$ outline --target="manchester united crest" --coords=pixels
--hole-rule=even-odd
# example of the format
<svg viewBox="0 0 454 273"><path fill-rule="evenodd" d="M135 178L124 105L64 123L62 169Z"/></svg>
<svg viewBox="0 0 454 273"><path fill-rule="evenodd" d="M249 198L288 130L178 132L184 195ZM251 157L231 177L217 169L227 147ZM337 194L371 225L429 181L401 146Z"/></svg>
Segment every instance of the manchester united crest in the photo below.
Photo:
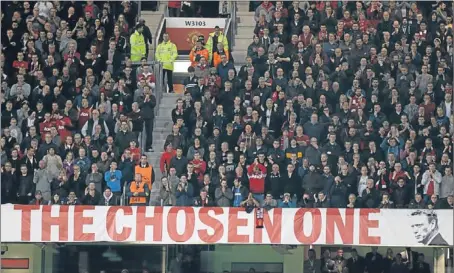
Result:
<svg viewBox="0 0 454 273"><path fill-rule="evenodd" d="M195 45L197 41L199 36L203 34L198 31L194 30L189 33L186 40L191 48L193 48Z"/></svg>

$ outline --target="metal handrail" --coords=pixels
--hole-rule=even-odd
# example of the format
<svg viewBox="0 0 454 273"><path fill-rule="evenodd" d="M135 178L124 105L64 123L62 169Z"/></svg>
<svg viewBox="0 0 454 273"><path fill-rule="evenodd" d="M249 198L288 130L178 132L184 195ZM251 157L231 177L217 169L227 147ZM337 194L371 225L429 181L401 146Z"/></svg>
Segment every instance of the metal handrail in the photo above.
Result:
<svg viewBox="0 0 454 273"><path fill-rule="evenodd" d="M161 15L161 17L160 22L158 26L157 31L155 34L154 41L154 52L156 55L156 50L159 43L161 39L162 33L162 31L164 27L166 21L166 17L167 15L165 13ZM168 9L166 6L167 13L168 15Z"/></svg>
<svg viewBox="0 0 454 273"><path fill-rule="evenodd" d="M127 183L125 182L123 186L123 192L120 199L120 206L124 206L126 203L126 189Z"/></svg>
<svg viewBox="0 0 454 273"><path fill-rule="evenodd" d="M235 1L230 2L232 3L231 22L231 28L232 30L230 34L231 36L231 41L229 41L230 43L229 48L232 49L235 43L235 36L237 33L237 26L238 22L237 13L237 2Z"/></svg>

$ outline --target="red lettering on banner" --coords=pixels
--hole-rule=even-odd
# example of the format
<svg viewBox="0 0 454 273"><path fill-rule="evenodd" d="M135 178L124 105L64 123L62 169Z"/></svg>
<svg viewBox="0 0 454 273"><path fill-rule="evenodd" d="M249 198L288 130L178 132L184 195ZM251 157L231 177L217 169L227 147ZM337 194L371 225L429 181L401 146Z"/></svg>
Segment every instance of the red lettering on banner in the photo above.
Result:
<svg viewBox="0 0 454 273"><path fill-rule="evenodd" d="M224 228L222 222L215 218L209 215L209 211L213 211L215 215L220 215L224 214L223 208L215 208L217 207L209 208L204 207L199 210L199 218L202 223L214 230L214 235L208 235L208 229L201 229L197 231L200 239L201 240L206 243L215 243L219 241L222 237L224 233Z"/></svg>
<svg viewBox="0 0 454 273"><path fill-rule="evenodd" d="M381 237L379 236L369 236L369 229L372 228L379 228L379 220L371 220L369 219L369 215L373 213L380 213L380 209L360 209L359 214L360 212L359 234L359 244L374 245L381 244Z"/></svg>
<svg viewBox="0 0 454 273"><path fill-rule="evenodd" d="M341 239L343 244L353 244L354 222L354 209L345 209L345 224L343 217L340 213L340 209L329 208L331 209L327 209L326 220L326 244L335 244L335 226L339 232Z"/></svg>
<svg viewBox="0 0 454 273"><path fill-rule="evenodd" d="M195 225L195 218L194 209L191 207L172 207L169 211L167 218L167 226L168 232L170 239L176 242L185 242L189 240L194 233ZM183 211L185 215L184 214L185 222L185 226L183 234L178 234L178 225L177 216L179 211ZM184 217L179 217L180 219Z"/></svg>
<svg viewBox="0 0 454 273"><path fill-rule="evenodd" d="M272 211L263 210L263 223L264 229L254 229L254 243L263 243L263 232L265 229L272 244L277 244L281 243L282 223L282 209L273 209ZM273 213L273 219L271 222L270 215L271 211Z"/></svg>
<svg viewBox="0 0 454 273"><path fill-rule="evenodd" d="M126 206L124 207L109 207L108 211L107 212L106 227L107 233L112 240L117 241L124 241L128 239L131 233L132 229L133 228L127 227L122 227L122 230L119 234L117 231L116 215L118 211L122 210L123 212L123 216L129 216L133 214L132 207L128 207Z"/></svg>
<svg viewBox="0 0 454 273"><path fill-rule="evenodd" d="M31 233L31 211L36 210L40 210L40 206L32 206L14 205L14 210L20 210L21 212L21 241L30 241Z"/></svg>
<svg viewBox="0 0 454 273"><path fill-rule="evenodd" d="M238 227L247 227L248 223L247 219L243 218L238 218L238 212L244 212L244 209L240 208L229 208L228 229L228 243L248 243L249 241L249 235L239 235L238 232Z"/></svg>
<svg viewBox="0 0 454 273"><path fill-rule="evenodd" d="M321 233L321 225L322 227L321 220L322 220L321 213L319 209L298 209L295 214L294 223L294 231L296 239L301 243L306 244L312 244L317 241ZM312 229L310 235L306 236L304 233L304 216L306 213L310 213L312 218L312 226L311 224Z"/></svg>
<svg viewBox="0 0 454 273"><path fill-rule="evenodd" d="M69 206L59 206L59 215L55 216L52 216L51 213L53 206L42 206L42 241L51 241L51 226L59 226L59 241L68 241L68 214Z"/></svg>
<svg viewBox="0 0 454 273"><path fill-rule="evenodd" d="M74 241L94 241L95 239L95 234L93 233L84 233L83 229L85 225L93 225L93 217L85 217L84 214L85 211L93 211L95 210L95 206L74 206Z"/></svg>
<svg viewBox="0 0 454 273"><path fill-rule="evenodd" d="M153 242L161 242L163 233L162 225L163 221L163 207L153 207L153 216L149 217L146 216L146 210L152 208L146 207L141 206L137 208L136 225L136 241L145 241L145 230L147 226L153 226Z"/></svg>

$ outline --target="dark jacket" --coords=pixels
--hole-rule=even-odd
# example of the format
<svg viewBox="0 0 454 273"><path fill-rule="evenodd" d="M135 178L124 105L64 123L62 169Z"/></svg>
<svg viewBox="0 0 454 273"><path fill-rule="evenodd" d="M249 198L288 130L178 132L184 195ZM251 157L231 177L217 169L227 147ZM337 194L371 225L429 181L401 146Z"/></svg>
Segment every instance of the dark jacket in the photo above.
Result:
<svg viewBox="0 0 454 273"><path fill-rule="evenodd" d="M179 159L175 156L171 159L170 163L170 167L176 169L176 174L177 176L181 176L184 172L185 173L188 162L187 158L183 156Z"/></svg>
<svg viewBox="0 0 454 273"><path fill-rule="evenodd" d="M154 110L154 109L156 105L156 98L154 95L150 95L150 100L147 102L145 102L145 96L142 96L138 98L138 102L141 110L143 119L152 119L155 117Z"/></svg>
<svg viewBox="0 0 454 273"><path fill-rule="evenodd" d="M101 194L97 191L95 189L95 194L96 195L92 196L89 194L85 194L87 195L83 196L82 200L81 200L83 205L98 205L101 199Z"/></svg>
<svg viewBox="0 0 454 273"><path fill-rule="evenodd" d="M341 182L342 183L337 183L332 186L330 190L329 197L330 195L330 206L333 208L342 208L346 207L347 197L347 189L345 185Z"/></svg>
<svg viewBox="0 0 454 273"><path fill-rule="evenodd" d="M104 195L106 194L102 194L101 196L100 194L99 205L104 206L115 206L119 205L119 201L117 197L113 194L108 198Z"/></svg>
<svg viewBox="0 0 454 273"><path fill-rule="evenodd" d="M20 175L19 178L19 180L18 195L24 197L22 196L26 196L30 193L32 194L34 193L34 189L33 176L31 175L24 176Z"/></svg>

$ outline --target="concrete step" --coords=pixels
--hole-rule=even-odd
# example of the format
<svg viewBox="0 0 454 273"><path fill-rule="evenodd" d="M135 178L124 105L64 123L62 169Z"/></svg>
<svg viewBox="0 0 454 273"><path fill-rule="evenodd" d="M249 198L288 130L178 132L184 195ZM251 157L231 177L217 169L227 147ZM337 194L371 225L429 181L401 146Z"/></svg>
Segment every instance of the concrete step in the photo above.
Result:
<svg viewBox="0 0 454 273"><path fill-rule="evenodd" d="M233 57L235 61L235 65L242 64L244 64L246 62L245 59L247 55L247 52L245 51L236 50L232 52L232 57Z"/></svg>
<svg viewBox="0 0 454 273"><path fill-rule="evenodd" d="M183 96L181 94L173 93L163 93L163 98L168 97L175 97L175 98Z"/></svg>
<svg viewBox="0 0 454 273"><path fill-rule="evenodd" d="M236 35L249 35L249 36L252 41L253 34L254 36L254 31L255 27L253 26L238 26Z"/></svg>
<svg viewBox="0 0 454 273"><path fill-rule="evenodd" d="M176 105L176 103L179 98L169 97L164 97L161 99L160 106L160 107L165 106L169 106L169 105L173 106L174 109Z"/></svg>
<svg viewBox="0 0 454 273"><path fill-rule="evenodd" d="M170 117L172 112L172 109L165 108L161 109L161 107L158 112L158 116L166 116Z"/></svg>
<svg viewBox="0 0 454 273"><path fill-rule="evenodd" d="M236 35L235 36L235 44L237 40L248 40L250 44L251 43L252 43L254 35L254 33L253 32L249 33L239 33Z"/></svg>
<svg viewBox="0 0 454 273"><path fill-rule="evenodd" d="M249 40L245 39L237 39L239 40L235 40L235 42L234 49L237 50L247 50L247 49L252 42L252 39Z"/></svg>
<svg viewBox="0 0 454 273"><path fill-rule="evenodd" d="M154 124L155 128L160 128L162 130L171 131L173 124L172 120L168 120L166 119L162 120L158 119L160 117L156 117Z"/></svg>
<svg viewBox="0 0 454 273"><path fill-rule="evenodd" d="M254 27L256 26L256 22L254 17L252 14L251 16L247 16L237 17L239 19L238 22L238 27Z"/></svg>
<svg viewBox="0 0 454 273"><path fill-rule="evenodd" d="M255 13L256 12L249 12L248 9L246 10L238 10L237 13L238 17L242 18L247 17L254 17Z"/></svg>

